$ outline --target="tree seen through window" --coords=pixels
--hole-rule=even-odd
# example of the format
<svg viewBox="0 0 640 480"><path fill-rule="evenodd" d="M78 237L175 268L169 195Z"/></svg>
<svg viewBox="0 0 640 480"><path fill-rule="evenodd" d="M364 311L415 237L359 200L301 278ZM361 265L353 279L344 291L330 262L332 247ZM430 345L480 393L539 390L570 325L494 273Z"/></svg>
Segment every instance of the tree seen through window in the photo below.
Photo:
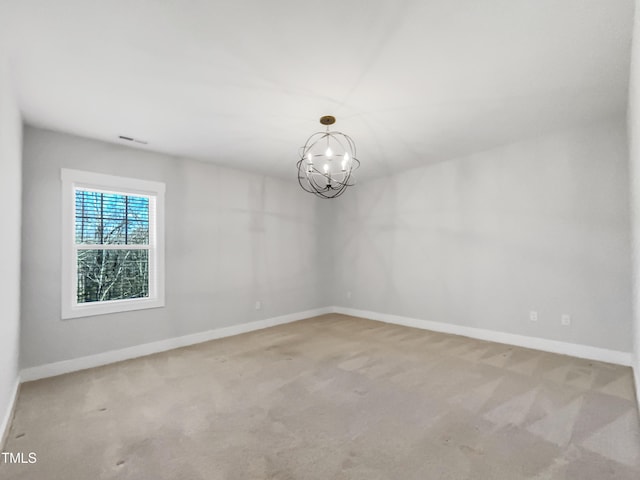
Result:
<svg viewBox="0 0 640 480"><path fill-rule="evenodd" d="M145 197L80 189L75 190L75 242L77 246L77 303L83 303L149 297L149 199Z"/></svg>

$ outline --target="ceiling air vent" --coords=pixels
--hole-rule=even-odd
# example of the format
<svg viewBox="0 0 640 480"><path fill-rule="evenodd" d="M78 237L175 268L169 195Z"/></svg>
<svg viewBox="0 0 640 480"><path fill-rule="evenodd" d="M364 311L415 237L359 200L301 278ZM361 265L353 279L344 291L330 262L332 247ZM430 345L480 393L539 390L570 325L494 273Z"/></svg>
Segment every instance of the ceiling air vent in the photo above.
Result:
<svg viewBox="0 0 640 480"><path fill-rule="evenodd" d="M142 144L148 144L148 142L143 140L137 139L130 137L121 135L120 134L119 139L137 143Z"/></svg>

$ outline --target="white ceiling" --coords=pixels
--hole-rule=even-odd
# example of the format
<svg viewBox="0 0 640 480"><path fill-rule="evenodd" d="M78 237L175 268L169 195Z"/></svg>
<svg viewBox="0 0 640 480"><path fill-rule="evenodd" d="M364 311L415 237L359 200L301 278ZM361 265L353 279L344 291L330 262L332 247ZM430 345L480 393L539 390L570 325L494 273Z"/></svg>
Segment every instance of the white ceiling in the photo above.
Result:
<svg viewBox="0 0 640 480"><path fill-rule="evenodd" d="M603 118L625 114L634 0L322 0L241 0L229 1L181 0L0 0L12 3L3 27L13 64L20 105L27 123L113 142L122 134L149 141L145 148L293 178L299 148L310 134L321 129L317 119L326 113L337 116L336 128L352 136L357 143L361 178L369 178L426 163L435 162Z"/></svg>

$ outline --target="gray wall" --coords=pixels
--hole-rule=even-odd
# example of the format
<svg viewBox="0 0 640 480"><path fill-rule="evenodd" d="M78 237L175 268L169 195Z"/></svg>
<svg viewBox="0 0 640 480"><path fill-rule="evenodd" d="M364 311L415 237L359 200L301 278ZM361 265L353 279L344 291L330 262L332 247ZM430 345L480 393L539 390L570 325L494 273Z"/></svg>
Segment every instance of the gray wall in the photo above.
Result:
<svg viewBox="0 0 640 480"><path fill-rule="evenodd" d="M341 197L325 220L334 231L332 248L334 270L325 275L335 305L594 346L630 352L632 319L628 155L624 119L620 119L532 140L417 169L361 185ZM560 326L560 315L569 312L573 319L571 327ZM529 310L539 311L539 322L529 321Z"/></svg>
<svg viewBox="0 0 640 480"><path fill-rule="evenodd" d="M332 304L620 350L630 352L632 320L628 170L624 120L613 120L429 166L359 185L334 202L322 201L302 192L294 181L276 179L33 128L25 129L24 156L22 366L28 367ZM60 321L60 170L62 166L167 182L167 308ZM560 326L560 314L572 314L572 326ZM540 312L537 324L528 320L529 309ZM261 312L254 309L256 299L264 302Z"/></svg>
<svg viewBox="0 0 640 480"><path fill-rule="evenodd" d="M316 235L317 199L301 191L294 178L289 181L256 175L186 159L166 156L29 127L25 131L24 151L22 321L21 366L29 367L207 330L324 306L314 271L317 260ZM60 320L60 251L61 197L60 170L64 167L166 182L166 308L66 320ZM262 310L255 311L255 300L262 301Z"/></svg>
<svg viewBox="0 0 640 480"><path fill-rule="evenodd" d="M21 118L12 94L6 65L0 51L0 206L0 223L2 230L0 237L0 416L0 438L3 433L2 429L5 416L8 412L18 377L20 314L20 293L21 207L21 167L22 125Z"/></svg>
<svg viewBox="0 0 640 480"><path fill-rule="evenodd" d="M633 331L635 360L634 367L636 382L637 399L640 406L640 92L638 82L640 82L640 1L636 1L636 5L631 65L631 72L628 115L628 134L630 154L632 217L632 227L634 266L634 327Z"/></svg>

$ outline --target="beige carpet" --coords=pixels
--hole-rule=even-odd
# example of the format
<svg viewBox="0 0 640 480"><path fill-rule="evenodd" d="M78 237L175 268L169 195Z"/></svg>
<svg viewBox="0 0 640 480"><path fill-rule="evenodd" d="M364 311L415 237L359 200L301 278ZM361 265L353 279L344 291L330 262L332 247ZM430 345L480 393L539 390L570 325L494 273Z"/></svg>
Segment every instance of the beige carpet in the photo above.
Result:
<svg viewBox="0 0 640 480"><path fill-rule="evenodd" d="M517 479L636 480L640 478L640 434L630 369L606 364L337 315L327 316L23 385L5 451L37 453L36 465L0 465L0 479L92 480L99 479L323 479L439 479Z"/></svg>

